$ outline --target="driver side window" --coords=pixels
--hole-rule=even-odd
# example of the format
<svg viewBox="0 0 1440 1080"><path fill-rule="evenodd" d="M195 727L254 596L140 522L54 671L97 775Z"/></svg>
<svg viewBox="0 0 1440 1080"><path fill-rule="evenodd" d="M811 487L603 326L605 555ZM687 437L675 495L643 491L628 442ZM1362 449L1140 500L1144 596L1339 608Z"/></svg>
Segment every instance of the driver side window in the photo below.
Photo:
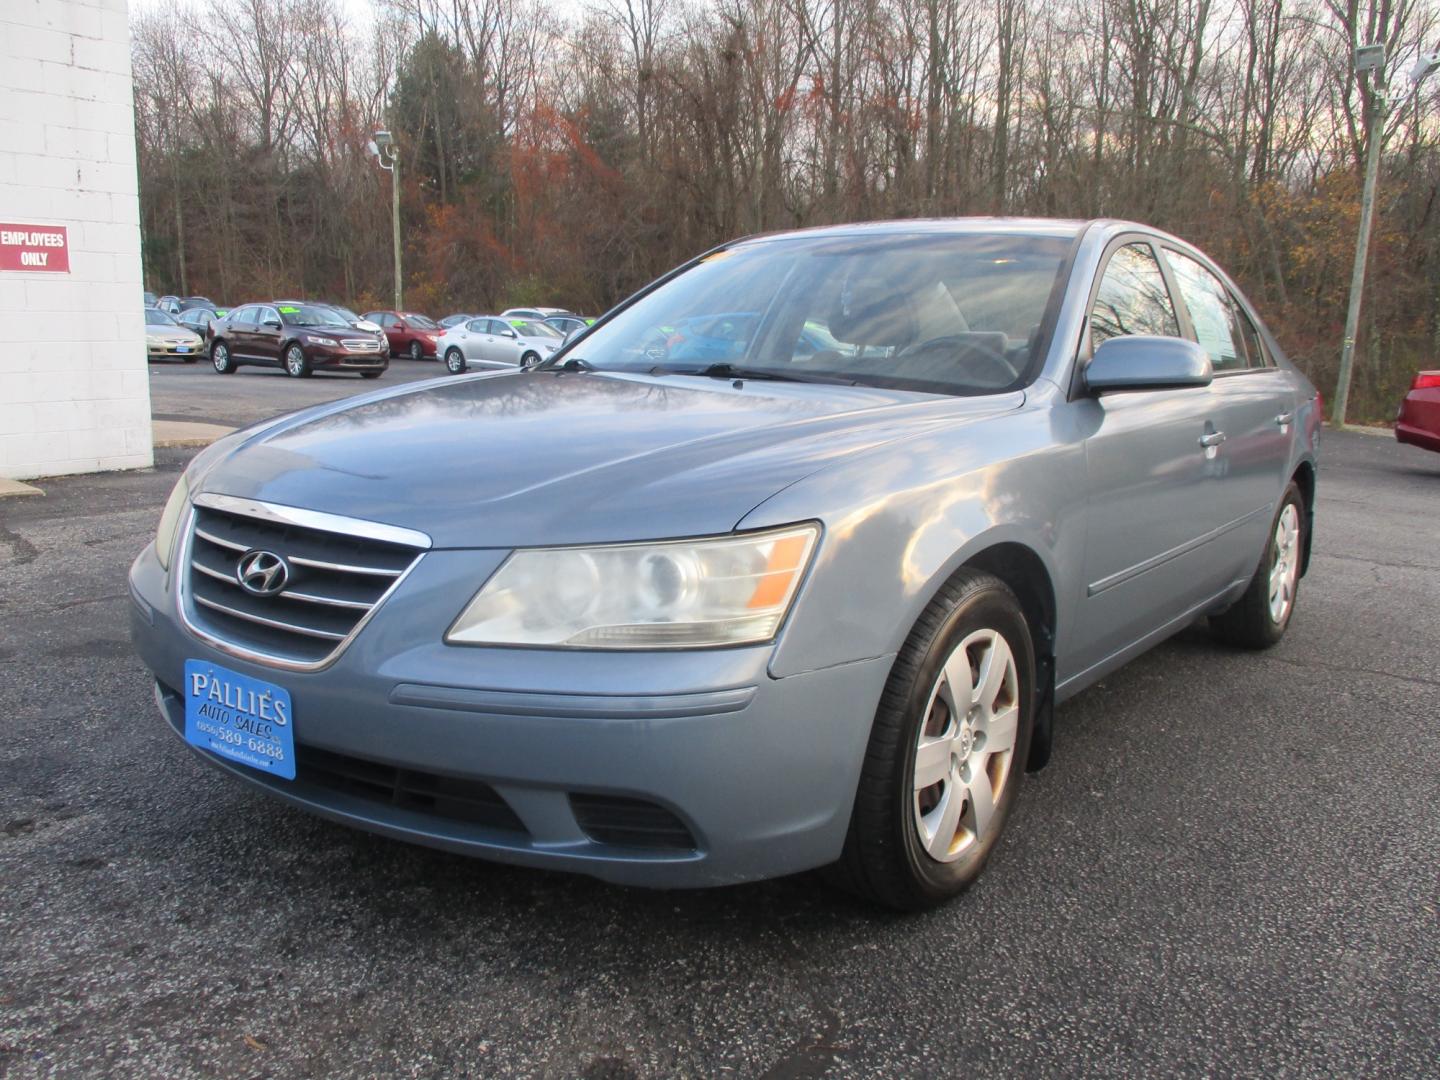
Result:
<svg viewBox="0 0 1440 1080"><path fill-rule="evenodd" d="M1180 333L1174 306L1157 259L1147 243L1131 243L1117 249L1112 255L1102 277L1090 318L1090 336L1092 351L1111 338L1129 335L1149 335L1178 337Z"/></svg>

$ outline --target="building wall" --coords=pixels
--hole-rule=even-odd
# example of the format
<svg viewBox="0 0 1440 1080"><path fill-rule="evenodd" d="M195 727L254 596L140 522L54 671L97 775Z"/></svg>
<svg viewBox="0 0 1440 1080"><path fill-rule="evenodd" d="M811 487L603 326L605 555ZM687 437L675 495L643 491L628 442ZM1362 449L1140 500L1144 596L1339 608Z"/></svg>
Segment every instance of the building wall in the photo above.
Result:
<svg viewBox="0 0 1440 1080"><path fill-rule="evenodd" d="M149 389L145 354L135 138L126 0L0 0L0 222L68 227L70 273L0 271L0 477L20 478L152 465Z"/></svg>

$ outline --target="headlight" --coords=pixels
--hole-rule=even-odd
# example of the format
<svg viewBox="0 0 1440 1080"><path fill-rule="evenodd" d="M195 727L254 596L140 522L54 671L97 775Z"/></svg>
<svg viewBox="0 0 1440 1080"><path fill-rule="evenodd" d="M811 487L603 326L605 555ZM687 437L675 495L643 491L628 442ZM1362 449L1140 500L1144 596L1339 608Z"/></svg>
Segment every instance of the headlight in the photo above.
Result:
<svg viewBox="0 0 1440 1080"><path fill-rule="evenodd" d="M767 641L775 635L795 596L819 535L819 526L808 524L768 532L688 541L560 549L533 549L514 552L466 607L445 636L448 643L638 649L720 646Z"/></svg>
<svg viewBox="0 0 1440 1080"><path fill-rule="evenodd" d="M335 344L333 340L327 337L306 334L304 337L307 343L316 345L327 346Z"/></svg>
<svg viewBox="0 0 1440 1080"><path fill-rule="evenodd" d="M188 502L189 487L187 474L182 474L164 505L157 530L155 544L157 557L162 567L168 571L178 526Z"/></svg>

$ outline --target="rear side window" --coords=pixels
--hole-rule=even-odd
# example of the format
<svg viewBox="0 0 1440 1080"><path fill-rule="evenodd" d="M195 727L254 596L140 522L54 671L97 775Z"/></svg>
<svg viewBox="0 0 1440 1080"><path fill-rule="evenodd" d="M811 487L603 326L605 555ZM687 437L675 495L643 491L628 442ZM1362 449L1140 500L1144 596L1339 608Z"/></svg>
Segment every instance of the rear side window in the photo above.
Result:
<svg viewBox="0 0 1440 1080"><path fill-rule="evenodd" d="M1251 365L1242 328L1243 315L1222 282L1199 262L1179 252L1167 250L1167 257L1175 273L1178 287L1191 318L1197 340L1210 356L1214 371L1221 372L1244 370ZM1263 355L1255 366L1263 366Z"/></svg>
<svg viewBox="0 0 1440 1080"><path fill-rule="evenodd" d="M466 328L470 333L487 333L488 320L472 320L466 323Z"/></svg>
<svg viewBox="0 0 1440 1080"><path fill-rule="evenodd" d="M1249 362L1250 368L1257 368L1273 366L1273 362L1256 327L1243 308L1236 303L1236 308Z"/></svg>
<svg viewBox="0 0 1440 1080"><path fill-rule="evenodd" d="M1090 320L1091 343L1093 348L1114 337L1133 335L1179 336L1179 328L1174 306L1157 259L1148 244L1134 243L1119 247L1112 255L1100 283Z"/></svg>

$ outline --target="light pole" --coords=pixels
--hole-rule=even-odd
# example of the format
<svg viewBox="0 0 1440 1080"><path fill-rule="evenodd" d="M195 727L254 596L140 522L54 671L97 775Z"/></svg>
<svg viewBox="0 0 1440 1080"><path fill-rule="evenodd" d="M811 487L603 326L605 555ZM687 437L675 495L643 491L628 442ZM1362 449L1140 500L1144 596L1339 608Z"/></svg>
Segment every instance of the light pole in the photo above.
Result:
<svg viewBox="0 0 1440 1080"><path fill-rule="evenodd" d="M367 145L367 149L376 159L381 168L391 172L392 176L392 233L394 264L394 310L403 311L402 257L400 227L400 181L398 161L399 153L389 130L377 130L373 139Z"/></svg>
<svg viewBox="0 0 1440 1080"><path fill-rule="evenodd" d="M1364 113L1367 138L1365 169L1358 234L1332 419L1337 427L1344 427L1353 370L1355 342L1358 334L1361 305L1376 192L1380 154L1384 138L1384 127L1389 112L1385 71L1385 47L1383 43L1359 46L1354 53L1354 70L1357 74L1372 73L1372 83L1365 96ZM1440 67L1440 52L1421 55L1408 74L1413 88L1417 88L1422 81Z"/></svg>

